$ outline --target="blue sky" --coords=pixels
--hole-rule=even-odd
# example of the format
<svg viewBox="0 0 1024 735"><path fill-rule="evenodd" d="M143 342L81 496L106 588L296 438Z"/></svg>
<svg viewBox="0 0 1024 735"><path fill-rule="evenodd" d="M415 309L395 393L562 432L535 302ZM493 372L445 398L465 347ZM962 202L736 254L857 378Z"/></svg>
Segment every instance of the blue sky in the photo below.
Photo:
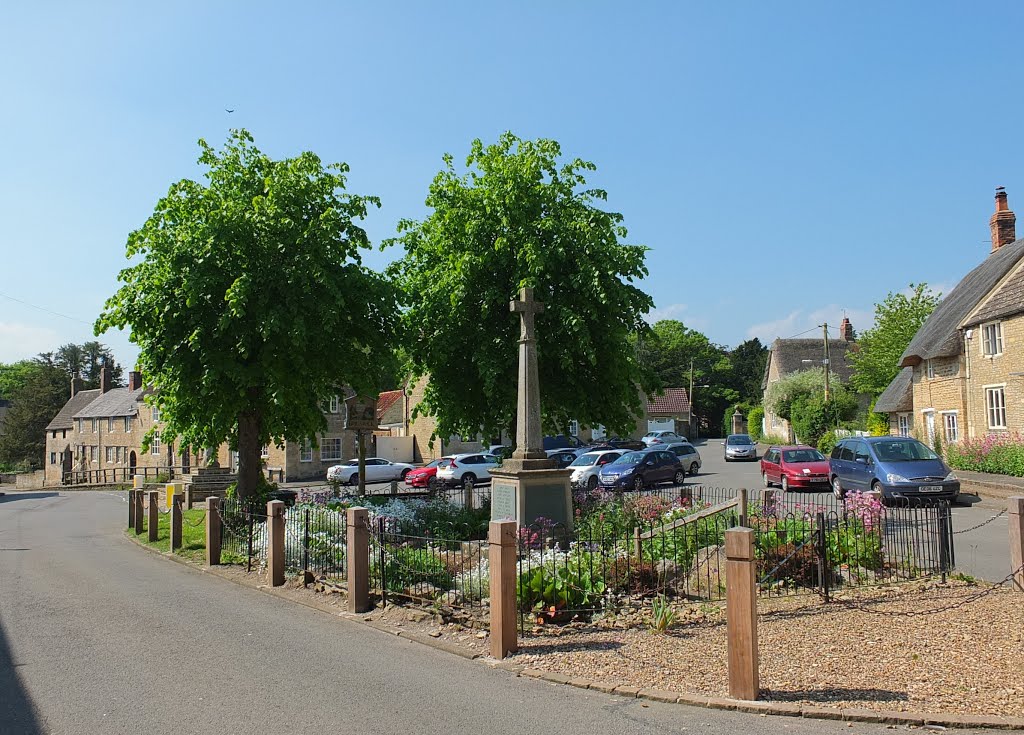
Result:
<svg viewBox="0 0 1024 735"><path fill-rule="evenodd" d="M16 3L4 9L5 42L0 48L0 294L0 362L91 337L91 323L116 285L127 233L141 224L173 180L198 176L196 139L221 144L230 127L247 127L267 153L281 158L305 150L351 164L350 190L379 195L384 205L365 224L375 242L391 235L399 217L423 217L426 189L446 151L463 160L473 137L492 141L503 131L559 140L565 153L594 161L599 169L591 182L609 190L609 206L624 214L630 242L650 246L647 288L662 315L676 318L730 347L753 335L770 342L849 315L857 329L868 327L874 302L914 281L948 288L987 255L994 188L1006 185L1011 207L1024 211L1024 172L1020 134L1022 70L1017 47L1024 7L1011 3L518 3L93 3ZM127 364L137 355L124 334L102 337ZM371 254L366 261L379 268L398 252Z"/></svg>

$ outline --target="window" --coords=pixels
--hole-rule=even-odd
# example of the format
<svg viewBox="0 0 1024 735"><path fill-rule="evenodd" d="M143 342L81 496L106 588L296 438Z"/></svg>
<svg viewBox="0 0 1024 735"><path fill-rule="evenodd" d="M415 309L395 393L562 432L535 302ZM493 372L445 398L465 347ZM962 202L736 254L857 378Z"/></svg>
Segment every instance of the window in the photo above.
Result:
<svg viewBox="0 0 1024 735"><path fill-rule="evenodd" d="M312 444L310 440L306 438L300 446L299 455L299 462L312 462Z"/></svg>
<svg viewBox="0 0 1024 735"><path fill-rule="evenodd" d="M984 356L994 356L1001 355L1003 350L1001 322L993 322L982 326L982 348Z"/></svg>
<svg viewBox="0 0 1024 735"><path fill-rule="evenodd" d="M124 432L126 433L130 432L131 428L131 422L132 420L130 416L124 416Z"/></svg>
<svg viewBox="0 0 1024 735"><path fill-rule="evenodd" d="M153 422L155 423L160 420L160 410L157 406L152 407L151 416Z"/></svg>
<svg viewBox="0 0 1024 735"><path fill-rule="evenodd" d="M330 438L324 438L321 443L321 460L340 460L342 456L342 439L339 437L332 437Z"/></svg>
<svg viewBox="0 0 1024 735"><path fill-rule="evenodd" d="M898 415L897 420L897 432L899 436L903 436L905 437L910 436L910 423L909 414L903 413Z"/></svg>
<svg viewBox="0 0 1024 735"><path fill-rule="evenodd" d="M152 455L159 455L161 445L159 432L155 432L152 439L150 446L150 451Z"/></svg>
<svg viewBox="0 0 1024 735"><path fill-rule="evenodd" d="M987 418L989 428L1007 428L1006 418L1005 391L1004 386L997 386L985 388Z"/></svg>
<svg viewBox="0 0 1024 735"><path fill-rule="evenodd" d="M62 438L66 439L67 430L65 429L66 430L62 430Z"/></svg>
<svg viewBox="0 0 1024 735"><path fill-rule="evenodd" d="M53 431L52 432L52 438L56 439L56 430L55 430Z"/></svg>
<svg viewBox="0 0 1024 735"><path fill-rule="evenodd" d="M263 445L261 448L261 458L265 459L269 457L269 445Z"/></svg>
<svg viewBox="0 0 1024 735"><path fill-rule="evenodd" d="M51 452L50 455L50 464L54 466L57 462L56 458L57 456L56 452Z"/></svg>
<svg viewBox="0 0 1024 735"><path fill-rule="evenodd" d="M947 443L954 443L958 441L958 416L957 412L947 412L943 414L943 422L944 438Z"/></svg>
<svg viewBox="0 0 1024 735"><path fill-rule="evenodd" d="M115 447L115 462L119 463L123 462L124 452L124 448L120 447Z"/></svg>
<svg viewBox="0 0 1024 735"><path fill-rule="evenodd" d="M80 434L82 431L82 426L83 424L82 419L76 419L76 422L77 430Z"/></svg>
<svg viewBox="0 0 1024 735"><path fill-rule="evenodd" d="M115 429L114 430L115 421L114 417L108 417L107 422L107 429L108 433L112 433Z"/></svg>
<svg viewBox="0 0 1024 735"><path fill-rule="evenodd" d="M333 414L339 413L340 409L340 401L338 395L335 395L330 398L329 407L329 412Z"/></svg>
<svg viewBox="0 0 1024 735"><path fill-rule="evenodd" d="M926 361L926 366L927 376L930 380L936 378L935 369L935 365L933 360L930 359Z"/></svg>
<svg viewBox="0 0 1024 735"><path fill-rule="evenodd" d="M576 419L569 422L569 435L576 437L579 435L579 423Z"/></svg>
<svg viewBox="0 0 1024 735"><path fill-rule="evenodd" d="M110 446L105 446L105 463L112 463L114 459L114 447Z"/></svg>
<svg viewBox="0 0 1024 735"><path fill-rule="evenodd" d="M96 463L97 459L97 453L98 447L94 445L89 447L89 455L91 463Z"/></svg>
<svg viewBox="0 0 1024 735"><path fill-rule="evenodd" d="M90 425L92 433L98 433L98 422L96 418L92 418L90 421Z"/></svg>

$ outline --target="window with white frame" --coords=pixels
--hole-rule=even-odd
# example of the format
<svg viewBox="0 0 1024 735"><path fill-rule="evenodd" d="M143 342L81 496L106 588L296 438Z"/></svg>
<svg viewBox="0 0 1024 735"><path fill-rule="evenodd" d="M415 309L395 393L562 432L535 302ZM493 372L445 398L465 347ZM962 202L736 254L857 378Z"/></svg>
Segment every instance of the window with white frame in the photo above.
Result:
<svg viewBox="0 0 1024 735"><path fill-rule="evenodd" d="M1003 346L1001 322L994 322L982 325L982 351L985 356L994 356L1001 355L1003 351Z"/></svg>
<svg viewBox="0 0 1024 735"><path fill-rule="evenodd" d="M151 416L153 423L159 422L160 418L160 410L157 406L152 407Z"/></svg>
<svg viewBox="0 0 1024 735"><path fill-rule="evenodd" d="M263 445L261 448L261 458L265 459L269 457L269 445Z"/></svg>
<svg viewBox="0 0 1024 735"><path fill-rule="evenodd" d="M77 419L76 420L77 431L80 433L82 432L83 422L81 418Z"/></svg>
<svg viewBox="0 0 1024 735"><path fill-rule="evenodd" d="M910 415L906 413L902 413L897 415L897 429L898 435L906 437L910 435Z"/></svg>
<svg viewBox="0 0 1024 735"><path fill-rule="evenodd" d="M124 448L119 446L115 448L115 462L120 464L123 460L124 454Z"/></svg>
<svg viewBox="0 0 1024 735"><path fill-rule="evenodd" d="M89 455L91 463L96 463L97 459L97 453L98 447L92 444L89 448Z"/></svg>
<svg viewBox="0 0 1024 735"><path fill-rule="evenodd" d="M944 439L946 443L953 443L957 442L959 438L958 429L958 416L957 412L945 412L943 415L943 423Z"/></svg>
<svg viewBox="0 0 1024 735"><path fill-rule="evenodd" d="M985 388L986 408L988 428L1007 428L1006 417L1005 390L1005 386L993 386Z"/></svg>
<svg viewBox="0 0 1024 735"><path fill-rule="evenodd" d="M107 422L107 429L108 433L112 433L115 429L115 417L108 417Z"/></svg>
<svg viewBox="0 0 1024 735"><path fill-rule="evenodd" d="M579 423L576 419L569 422L569 435L576 437L579 435Z"/></svg>
<svg viewBox="0 0 1024 735"><path fill-rule="evenodd" d="M110 446L105 446L105 463L112 463L114 460L114 447Z"/></svg>
<svg viewBox="0 0 1024 735"><path fill-rule="evenodd" d="M312 462L312 445L311 440L307 439L300 445L299 456L299 462Z"/></svg>
<svg viewBox="0 0 1024 735"><path fill-rule="evenodd" d="M96 418L91 418L90 422L91 433L98 433L98 422Z"/></svg>
<svg viewBox="0 0 1024 735"><path fill-rule="evenodd" d="M928 379L934 379L936 375L935 374L935 365L933 360L929 359L926 362L926 370Z"/></svg>
<svg viewBox="0 0 1024 735"><path fill-rule="evenodd" d="M127 434L131 429L131 424L132 418L129 416L124 416L124 430Z"/></svg>
<svg viewBox="0 0 1024 735"><path fill-rule="evenodd" d="M329 412L333 414L339 413L340 409L340 400L338 395L335 395L330 398L329 405Z"/></svg>
<svg viewBox="0 0 1024 735"><path fill-rule="evenodd" d="M50 455L50 464L53 465L57 464L57 453L55 452L51 452Z"/></svg>
<svg viewBox="0 0 1024 735"><path fill-rule="evenodd" d="M342 439L339 437L326 437L321 440L321 460L340 460L342 457Z"/></svg>
<svg viewBox="0 0 1024 735"><path fill-rule="evenodd" d="M150 445L150 451L152 455L159 455L161 450L161 446L160 433L155 431Z"/></svg>

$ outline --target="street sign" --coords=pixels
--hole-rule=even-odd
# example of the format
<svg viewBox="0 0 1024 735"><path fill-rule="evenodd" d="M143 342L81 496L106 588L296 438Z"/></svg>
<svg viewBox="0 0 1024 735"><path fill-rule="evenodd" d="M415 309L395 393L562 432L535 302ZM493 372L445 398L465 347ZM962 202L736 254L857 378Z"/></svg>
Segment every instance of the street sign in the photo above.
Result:
<svg viewBox="0 0 1024 735"><path fill-rule="evenodd" d="M360 396L352 396L345 399L345 406L344 429L355 431L374 431L378 425L376 413L376 399L372 397Z"/></svg>

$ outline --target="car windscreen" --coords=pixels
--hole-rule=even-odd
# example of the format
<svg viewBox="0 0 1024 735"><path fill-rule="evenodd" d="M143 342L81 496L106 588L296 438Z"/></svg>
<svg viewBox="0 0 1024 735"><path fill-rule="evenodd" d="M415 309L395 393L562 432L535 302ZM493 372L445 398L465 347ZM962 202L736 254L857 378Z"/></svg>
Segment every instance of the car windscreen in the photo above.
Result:
<svg viewBox="0 0 1024 735"><path fill-rule="evenodd" d="M801 449L799 450L788 450L783 452L783 460L787 463L798 463L807 462L824 461L825 457L818 451L813 449Z"/></svg>
<svg viewBox="0 0 1024 735"><path fill-rule="evenodd" d="M624 455L610 464L619 465L636 465L642 463L648 455L648 453L642 452L631 452Z"/></svg>
<svg viewBox="0 0 1024 735"><path fill-rule="evenodd" d="M597 461L600 455L596 454L591 454L587 453L577 458L568 466L577 467L582 467L593 466Z"/></svg>
<svg viewBox="0 0 1024 735"><path fill-rule="evenodd" d="M879 460L885 462L932 460L938 459L938 455L922 443L915 440L896 440L873 443L873 447Z"/></svg>
<svg viewBox="0 0 1024 735"><path fill-rule="evenodd" d="M749 445L753 444L753 443L750 437L745 435L737 435L728 437L727 442L730 445Z"/></svg>
<svg viewBox="0 0 1024 735"><path fill-rule="evenodd" d="M436 468L442 465L447 463L449 461L446 459L437 459L427 464L424 468L427 469L432 468Z"/></svg>

